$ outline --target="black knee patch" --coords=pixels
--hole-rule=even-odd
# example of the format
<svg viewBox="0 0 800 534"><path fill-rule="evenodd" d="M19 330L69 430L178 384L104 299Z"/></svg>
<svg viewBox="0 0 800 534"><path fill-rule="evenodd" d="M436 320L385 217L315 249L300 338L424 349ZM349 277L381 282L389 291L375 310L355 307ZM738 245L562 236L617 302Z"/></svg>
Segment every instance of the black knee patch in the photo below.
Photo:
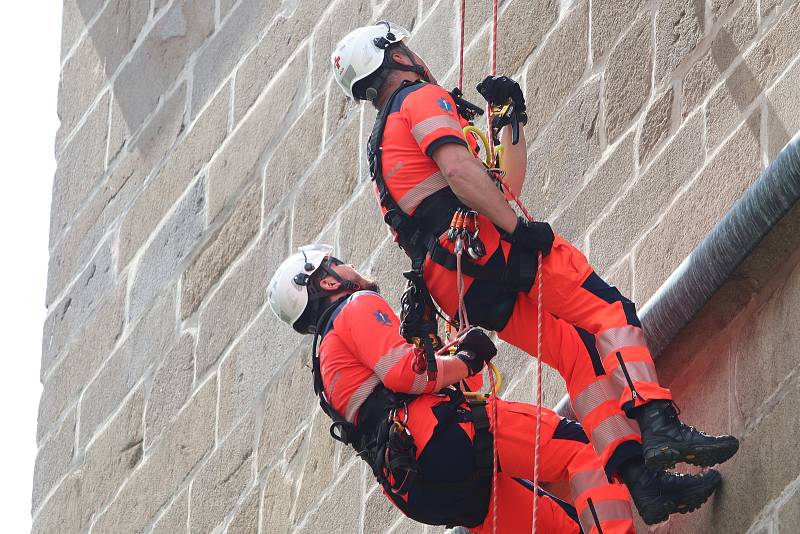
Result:
<svg viewBox="0 0 800 534"><path fill-rule="evenodd" d="M597 349L596 337L587 331L575 326L575 328L590 358L596 376L601 376L606 374L601 357Z"/></svg>
<svg viewBox="0 0 800 534"><path fill-rule="evenodd" d="M561 419L553 435L553 439L558 439L574 441L588 444L589 440L582 427L578 422L567 419Z"/></svg>
<svg viewBox="0 0 800 534"><path fill-rule="evenodd" d="M619 472L620 466L630 460L639 457L643 463L642 450L642 446L638 442L632 441L625 441L619 445L609 459L605 467L606 474L609 480L611 480L614 474Z"/></svg>
<svg viewBox="0 0 800 534"><path fill-rule="evenodd" d="M628 324L637 327L641 327L641 323L636 312L635 304L621 294L617 288L608 284L593 271L582 286L585 289L594 295L609 303L621 302Z"/></svg>

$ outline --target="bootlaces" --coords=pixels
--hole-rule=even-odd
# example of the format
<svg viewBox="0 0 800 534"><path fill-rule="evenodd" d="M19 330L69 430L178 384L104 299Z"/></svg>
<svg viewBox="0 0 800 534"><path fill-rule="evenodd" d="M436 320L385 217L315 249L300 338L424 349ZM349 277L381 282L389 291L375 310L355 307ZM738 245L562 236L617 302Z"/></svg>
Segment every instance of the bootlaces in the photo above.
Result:
<svg viewBox="0 0 800 534"><path fill-rule="evenodd" d="M673 473L665 471L652 473L654 474L654 481L657 481L663 490L664 489L671 491L683 489L681 483L685 481L690 480L700 483L703 478L703 474L693 474Z"/></svg>
<svg viewBox="0 0 800 534"><path fill-rule="evenodd" d="M673 401L668 401L669 405L667 406L668 416L676 421L679 425L683 427L692 433L703 433L698 430L694 427L686 424L682 422L679 418L681 411L678 405Z"/></svg>
<svg viewBox="0 0 800 534"><path fill-rule="evenodd" d="M665 408L671 417L676 418L681 414L681 411L677 404L671 400L666 402L668 403Z"/></svg>

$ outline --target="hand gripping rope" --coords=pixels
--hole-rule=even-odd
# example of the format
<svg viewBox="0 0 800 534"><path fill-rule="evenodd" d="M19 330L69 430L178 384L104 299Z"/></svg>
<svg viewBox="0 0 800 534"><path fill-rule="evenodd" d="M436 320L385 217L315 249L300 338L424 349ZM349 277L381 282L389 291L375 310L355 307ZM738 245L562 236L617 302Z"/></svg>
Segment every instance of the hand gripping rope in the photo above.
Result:
<svg viewBox="0 0 800 534"><path fill-rule="evenodd" d="M537 310L537 335L536 412L533 482L534 489L532 523L532 533L536 534L536 520L538 513L538 500L536 496L539 480L539 459L541 438L542 390L542 360L541 356L542 338L542 253L539 252L536 278ZM487 103L487 135L471 125L464 128L464 135L474 135L483 143L486 155L484 162L487 167L508 197L512 198L528 221L532 221L530 214L515 192L506 185L503 180L504 172L499 168L499 160L502 154L502 146L495 147L492 131L494 113L505 113L507 106L497 108ZM443 353L457 342L469 328L469 324L464 301L463 275L461 271L461 258L464 248L462 242L456 242L458 290L459 296L458 317L460 328L454 339L439 351ZM465 0L460 1L460 33L458 85L459 91L463 90L463 74L465 39ZM498 19L498 0L492 1L491 52L491 76L496 75ZM498 445L495 439L493 464L492 491L492 533L496 534L497 516L497 498L496 494L497 482ZM492 399L496 398L503 379L494 365L490 364L489 375ZM491 402L493 422L497 425L497 408L495 401Z"/></svg>

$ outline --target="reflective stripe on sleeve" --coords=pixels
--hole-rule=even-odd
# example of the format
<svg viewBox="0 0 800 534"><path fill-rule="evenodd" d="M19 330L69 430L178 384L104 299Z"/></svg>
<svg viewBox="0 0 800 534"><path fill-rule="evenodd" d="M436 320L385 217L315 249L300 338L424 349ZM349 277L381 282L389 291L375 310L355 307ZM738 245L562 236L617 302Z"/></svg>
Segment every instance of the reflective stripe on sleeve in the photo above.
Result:
<svg viewBox="0 0 800 534"><path fill-rule="evenodd" d="M596 345L601 358L605 358L605 356L624 347L639 346L647 348L646 338L641 328L629 325L621 327L609 329L596 336Z"/></svg>
<svg viewBox="0 0 800 534"><path fill-rule="evenodd" d="M401 210L406 213L410 213L426 198L430 195L448 186L448 184L441 172L437 171L426 178L417 184L400 198L397 203Z"/></svg>
<svg viewBox="0 0 800 534"><path fill-rule="evenodd" d="M422 143L424 138L436 130L442 128L452 129L460 133L462 128L459 122L453 118L447 115L437 115L419 122L411 130L411 132L418 144Z"/></svg>
<svg viewBox="0 0 800 534"><path fill-rule="evenodd" d="M426 372L421 374L416 374L411 388L409 393L414 394L422 394L425 390L428 384L428 380Z"/></svg>
<svg viewBox="0 0 800 534"><path fill-rule="evenodd" d="M372 375L361 384L353 394L347 404L344 416L348 422L353 423L355 419L355 415L368 396L381 382L377 376Z"/></svg>
<svg viewBox="0 0 800 534"><path fill-rule="evenodd" d="M386 376L401 359L409 353L409 345L402 344L392 348L378 360L374 367L375 374L383 381Z"/></svg>
<svg viewBox="0 0 800 534"><path fill-rule="evenodd" d="M328 386L326 395L329 399L333 397L334 390L336 385L341 377L341 371L336 371Z"/></svg>

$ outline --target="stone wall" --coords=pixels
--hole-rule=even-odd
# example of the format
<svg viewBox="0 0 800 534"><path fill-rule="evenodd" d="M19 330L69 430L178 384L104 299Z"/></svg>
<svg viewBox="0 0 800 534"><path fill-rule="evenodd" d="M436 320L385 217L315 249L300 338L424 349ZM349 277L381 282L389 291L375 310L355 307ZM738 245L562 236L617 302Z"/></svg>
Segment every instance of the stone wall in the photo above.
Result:
<svg viewBox="0 0 800 534"><path fill-rule="evenodd" d="M307 241L322 240L381 281L390 302L398 303L404 259L377 215L364 154L375 111L344 100L328 71L331 46L349 29L382 17L413 29L411 43L448 88L455 84L458 2L449 0L150 0L65 0L56 174L53 189L46 319L43 338L37 456L32 500L33 532L417 533L441 531L407 522L385 501L359 461L328 438L327 422L313 399L308 362L309 344L280 325L265 304L265 284L282 257ZM800 8L795 0L507 0L501 4L498 69L521 80L529 102L527 204L585 251L600 273L643 304L800 127ZM667 357L659 368L685 405L705 400L715 409L690 410L686 417L715 431L732 430L748 436L737 466L759 480L737 479L762 493L746 506L724 494L704 513L705 531L745 531L750 523L793 525L798 505L783 505L798 485L795 467L771 478L760 475L771 435L787 441L778 427L796 403L794 355L774 350L774 370L760 378L761 394L748 396L750 420L728 417L727 404L715 402ZM721 365L713 388L730 387L732 369L760 364L752 352L764 353L784 342L774 324L793 324L780 312L796 299L797 272L750 317L768 317L734 336L744 363ZM490 1L469 0L466 30L466 79L470 88L487 73ZM506 398L532 399L532 359L504 346L500 362L509 382ZM551 406L565 391L551 371L547 374L546 397ZM723 357L710 342L697 349L707 363ZM776 381L786 386L780 400L770 396Z"/></svg>
<svg viewBox="0 0 800 534"><path fill-rule="evenodd" d="M740 532L771 534L796 532L800 512L800 463L794 451L800 430L797 412L800 401L800 370L795 352L800 338L795 326L800 318L800 237L796 234L800 223L800 205L797 205L766 237L662 355L657 363L661 380L670 385L682 411L682 417L698 426L737 435L742 443L739 453L721 468L725 481L718 496L695 514L678 517L652 531L661 533Z"/></svg>

